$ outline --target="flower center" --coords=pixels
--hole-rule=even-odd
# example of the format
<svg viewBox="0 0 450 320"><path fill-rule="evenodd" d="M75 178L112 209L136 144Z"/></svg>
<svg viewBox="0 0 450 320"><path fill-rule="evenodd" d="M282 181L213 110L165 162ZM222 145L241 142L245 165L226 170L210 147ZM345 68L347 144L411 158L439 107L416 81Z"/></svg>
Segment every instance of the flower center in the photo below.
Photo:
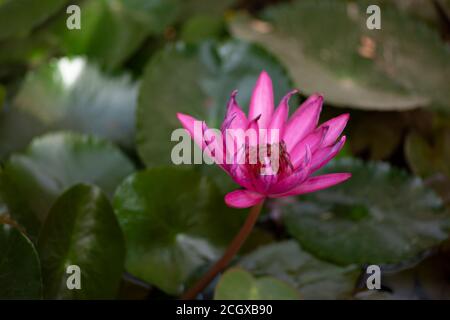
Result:
<svg viewBox="0 0 450 320"><path fill-rule="evenodd" d="M283 177L290 174L293 170L293 168L284 141L279 142L281 143L267 144L261 144L257 146L246 146L245 162L249 171L253 176L266 175L275 175L279 177Z"/></svg>

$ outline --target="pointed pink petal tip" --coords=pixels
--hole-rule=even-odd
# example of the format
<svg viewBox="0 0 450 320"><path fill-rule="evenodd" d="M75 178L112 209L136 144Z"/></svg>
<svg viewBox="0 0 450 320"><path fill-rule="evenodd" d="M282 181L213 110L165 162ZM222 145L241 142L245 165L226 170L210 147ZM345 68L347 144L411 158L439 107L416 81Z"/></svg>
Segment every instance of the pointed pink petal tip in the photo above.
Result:
<svg viewBox="0 0 450 320"><path fill-rule="evenodd" d="M235 190L225 195L225 202L229 207L238 208L247 208L255 205L260 203L265 197L265 196L256 192L251 191L247 190Z"/></svg>
<svg viewBox="0 0 450 320"><path fill-rule="evenodd" d="M181 113L177 112L176 115L178 119L185 128L189 128L193 126L193 124L196 119L191 116Z"/></svg>
<svg viewBox="0 0 450 320"><path fill-rule="evenodd" d="M270 77L266 71L262 71L259 76L255 85L253 89L249 108L248 119L254 119L257 115L261 115L261 118L259 124L261 128L266 128L268 126L274 110L273 92L273 88L272 81Z"/></svg>

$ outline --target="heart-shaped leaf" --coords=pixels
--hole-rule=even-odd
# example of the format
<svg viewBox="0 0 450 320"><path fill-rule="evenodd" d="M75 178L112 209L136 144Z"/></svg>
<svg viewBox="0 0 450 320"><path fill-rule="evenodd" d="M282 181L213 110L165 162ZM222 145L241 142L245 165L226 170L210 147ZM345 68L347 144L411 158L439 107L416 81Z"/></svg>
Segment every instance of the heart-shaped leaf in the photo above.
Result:
<svg viewBox="0 0 450 320"><path fill-rule="evenodd" d="M239 89L238 101L243 108L247 108L252 89L260 72L264 69L269 73L273 80L276 100L278 100L292 88L282 66L262 49L253 45L237 41L230 41L222 43L207 42L197 46L180 44L176 46L168 47L155 55L148 65L141 84L137 114L137 141L139 153L142 159L147 165L163 164L171 164L171 150L175 143L169 143L173 131L181 126L176 116L177 112L185 113L206 121L211 128L219 127L225 113L227 100L234 89Z"/></svg>
<svg viewBox="0 0 450 320"><path fill-rule="evenodd" d="M288 240L263 246L239 260L238 265L249 271L256 276L272 276L285 281L298 289L304 299L338 299L349 298L353 290L359 274L357 266L340 267L327 262L322 261L302 250L296 241L292 240Z"/></svg>
<svg viewBox="0 0 450 320"><path fill-rule="evenodd" d="M423 23L387 5L382 7L381 30L371 30L365 25L368 18L366 10L371 2L319 1L306 0L286 3L266 9L262 15L265 20L253 20L242 15L233 20L230 25L232 33L237 37L259 43L276 55L287 66L298 87L308 94L318 91L322 93L330 103L340 106L377 110L405 110L428 105L433 101L442 108L450 111L450 97L448 87L450 71L450 53L435 31L429 28Z"/></svg>
<svg viewBox="0 0 450 320"><path fill-rule="evenodd" d="M31 241L22 233L11 225L2 223L2 218L0 215L0 299L38 299L42 297L42 285L41 272L38 255Z"/></svg>
<svg viewBox="0 0 450 320"><path fill-rule="evenodd" d="M68 190L57 199L49 214L41 232L38 243L38 249L42 264L44 289L44 297L48 299L111 299L116 297L122 275L125 256L125 246L123 236L111 206L107 198L98 187L85 185L77 185ZM73 288L69 289L68 284L76 284L76 275L80 276L80 288ZM71 270L69 266L79 266L79 274Z"/></svg>
<svg viewBox="0 0 450 320"><path fill-rule="evenodd" d="M97 138L70 133L55 133L38 138L33 141L24 153L13 155L6 164L1 176L0 183L2 195L11 212L12 217L25 227L29 235L36 236L40 223L44 222L47 214L54 200L66 189L80 182L97 184L110 196L114 193L116 186L128 175L134 170L133 165L120 150L108 142Z"/></svg>
<svg viewBox="0 0 450 320"><path fill-rule="evenodd" d="M323 172L352 172L352 178L343 184L308 195L301 196L295 201L283 205L281 209L285 215L284 219L289 233L301 243L302 247L320 258L340 264L365 263L375 264L394 263L413 258L420 253L438 244L447 237L450 226L450 215L443 209L442 201L433 191L426 188L419 179L408 176L407 174L384 163L371 163L365 164L361 161L349 159L340 159L327 166Z"/></svg>
<svg viewBox="0 0 450 320"><path fill-rule="evenodd" d="M216 287L214 297L217 300L296 300L300 299L300 295L296 289L284 282L272 277L267 277L255 278L248 272L242 269L236 268L232 268L223 274L219 282Z"/></svg>
<svg viewBox="0 0 450 320"><path fill-rule="evenodd" d="M222 196L218 194L217 187L206 177L201 175L194 171L176 167L163 167L150 169L132 175L124 181L117 191L114 199L114 207L126 239L127 249L126 270L135 276L150 283L155 285L169 294L179 294L185 289L185 285L195 272L218 258L222 248L238 230L243 218L242 214L225 206Z"/></svg>

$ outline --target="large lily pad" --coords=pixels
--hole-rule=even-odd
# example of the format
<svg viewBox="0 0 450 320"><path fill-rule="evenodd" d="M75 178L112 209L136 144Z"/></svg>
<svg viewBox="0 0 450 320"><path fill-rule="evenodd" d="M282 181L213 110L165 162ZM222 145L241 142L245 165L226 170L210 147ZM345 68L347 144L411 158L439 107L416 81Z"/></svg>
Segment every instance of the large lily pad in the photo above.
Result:
<svg viewBox="0 0 450 320"><path fill-rule="evenodd" d="M434 30L389 6L382 6L382 30L369 30L366 25L368 2L320 1L307 0L281 4L267 9L262 13L263 21L256 21L241 15L231 21L230 26L232 32L235 36L261 44L272 52L285 63L299 88L308 94L317 91L322 92L330 103L341 106L375 110L405 110L428 105L434 101L443 108L450 110L449 103L450 99L448 87L450 71L450 52Z"/></svg>
<svg viewBox="0 0 450 320"><path fill-rule="evenodd" d="M68 59L64 58L51 62L28 74L19 92L9 108L2 116L1 120L6 126L1 132L1 147L0 155L4 156L11 151L17 151L29 142L35 134L55 130L68 130L97 135L110 140L130 149L134 144L134 117L137 88L128 76L114 77L109 77L99 71L96 66L90 64L83 58ZM24 130L18 131L16 127L24 127Z"/></svg>
<svg viewBox="0 0 450 320"><path fill-rule="evenodd" d="M308 195L301 196L293 202L283 206L284 218L289 233L301 243L302 247L320 258L340 264L363 263L375 264L394 263L413 258L424 251L438 244L447 237L450 229L450 216L443 208L442 201L434 192L423 185L420 179L411 177L404 172L383 163L367 163L350 159L341 159L327 166L325 172L352 172L352 178L343 184Z"/></svg>
<svg viewBox="0 0 450 320"><path fill-rule="evenodd" d="M70 133L57 133L44 136L34 140L23 154L14 154L6 164L0 180L1 190L4 200L8 206L12 217L25 227L29 234L36 236L40 223L44 222L48 212L54 200L66 189L80 182L97 184L110 196L114 193L116 186L128 175L134 170L133 165L120 150L108 142L97 138Z"/></svg>
<svg viewBox="0 0 450 320"><path fill-rule="evenodd" d="M272 276L285 281L298 289L304 299L341 299L350 297L355 286L359 273L358 267L354 265L343 267L337 266L330 263L319 260L310 254L302 250L296 241L289 240L264 246L238 260L238 265L249 271L256 276Z"/></svg>
<svg viewBox="0 0 450 320"><path fill-rule="evenodd" d="M161 167L151 169L131 175L118 189L114 201L114 207L125 236L127 247L126 269L133 275L158 287L169 294L180 294L185 288L186 283L194 276L195 272L219 258L223 246L227 244L238 230L243 217L239 212L226 207L214 184L207 178L191 170L174 167Z"/></svg>
<svg viewBox="0 0 450 320"><path fill-rule="evenodd" d="M139 153L142 159L147 165L163 164L171 164L171 149L177 142L169 143L173 130L181 127L176 116L177 112L186 113L207 121L210 127L219 127L225 113L227 100L234 89L239 89L238 101L243 108L247 108L249 102L252 89L260 72L264 69L271 75L274 85L275 97L278 101L291 87L290 82L282 66L261 48L239 41L230 41L222 43L207 42L197 46L180 44L166 48L157 54L149 63L142 81L139 98L137 114L137 141Z"/></svg>
<svg viewBox="0 0 450 320"><path fill-rule="evenodd" d="M38 299L42 297L42 285L41 272L39 260L37 253L31 241L20 231L9 224L3 224L0 216L0 299Z"/></svg>
<svg viewBox="0 0 450 320"><path fill-rule="evenodd" d="M42 264L44 289L44 297L48 299L111 299L116 297L122 275L125 256L125 246L123 236L111 206L108 199L97 186L77 185L68 190L57 199L51 210L39 236L38 249ZM67 285L68 279L73 273L68 267L73 265L78 266L80 271L80 289L69 289Z"/></svg>
<svg viewBox="0 0 450 320"><path fill-rule="evenodd" d="M248 272L242 269L237 268L233 268L224 273L216 287L215 291L214 298L220 300L296 300L300 299L300 294L291 286L273 277L267 277L255 278Z"/></svg>

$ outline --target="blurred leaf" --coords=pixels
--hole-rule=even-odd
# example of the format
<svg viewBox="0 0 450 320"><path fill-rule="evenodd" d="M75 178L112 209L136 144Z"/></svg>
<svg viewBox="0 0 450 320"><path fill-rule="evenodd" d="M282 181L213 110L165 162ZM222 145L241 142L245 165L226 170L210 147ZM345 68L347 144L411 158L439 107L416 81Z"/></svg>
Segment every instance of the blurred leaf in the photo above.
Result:
<svg viewBox="0 0 450 320"><path fill-rule="evenodd" d="M215 1L193 0L182 0L180 4L181 7L180 14L182 18L189 17L198 14L218 15L223 14L225 10L229 8L238 1L236 0L225 0Z"/></svg>
<svg viewBox="0 0 450 320"><path fill-rule="evenodd" d="M137 91L136 86L128 76L110 78L103 74L94 66L89 64L83 58L69 59L63 58L44 66L28 76L14 102L15 106L22 110L27 110L42 122L60 129L68 129L96 135L109 139L126 147L132 147L134 138L134 109Z"/></svg>
<svg viewBox="0 0 450 320"><path fill-rule="evenodd" d="M361 299L369 299L412 300L446 300L450 299L450 282L449 278L450 270L450 252L448 250L442 250L411 268L404 269L397 272L381 269L382 275L381 279L382 283L382 290L363 290L357 294L356 298ZM365 284L365 280L362 282Z"/></svg>
<svg viewBox="0 0 450 320"><path fill-rule="evenodd" d="M416 132L413 132L408 135L405 144L405 152L408 163L415 173L423 177L429 177L435 174L442 174L450 178L450 129L442 129L434 133L434 142L429 142Z"/></svg>
<svg viewBox="0 0 450 320"><path fill-rule="evenodd" d="M301 296L293 287L273 277L267 277L255 278L248 272L242 269L236 268L232 268L223 274L217 285L215 290L214 299L219 300L298 300Z"/></svg>
<svg viewBox="0 0 450 320"><path fill-rule="evenodd" d="M41 273L38 255L31 241L17 229L8 224L2 224L0 220L0 299L40 299L42 296L42 284Z"/></svg>
<svg viewBox="0 0 450 320"><path fill-rule="evenodd" d="M146 21L142 21L144 17L148 18L148 10L143 10L144 1L116 0L98 0L94 1L84 1L80 3L81 13L81 29L68 30L66 24L67 16L62 17L52 25L53 34L52 41L58 43L62 48L65 54L69 56L80 55L85 55L98 63L104 68L110 70L115 69L127 59L143 42L146 37L149 33L148 26L151 20ZM151 25L156 26L157 20Z"/></svg>
<svg viewBox="0 0 450 320"><path fill-rule="evenodd" d="M441 252L425 260L412 268L392 274L388 272L383 273L382 284L391 290L391 298L400 299L450 299L450 283L449 279L450 269L450 255L448 251L446 252Z"/></svg>
<svg viewBox="0 0 450 320"><path fill-rule="evenodd" d="M341 299L350 297L355 285L359 272L356 266L341 267L319 260L301 249L297 242L290 240L267 245L243 257L237 264L257 276L265 276L269 275L285 281L298 289L304 299Z"/></svg>
<svg viewBox="0 0 450 320"><path fill-rule="evenodd" d="M221 16L205 15L196 15L191 18L183 25L180 38L184 41L193 43L208 39L217 39L223 36L226 32L225 23Z"/></svg>
<svg viewBox="0 0 450 320"><path fill-rule="evenodd" d="M265 245L269 245L269 244L274 242L275 238L274 234L269 231L264 229L257 226L255 226L243 245L239 251L240 254L246 254L252 252L257 249Z"/></svg>
<svg viewBox="0 0 450 320"><path fill-rule="evenodd" d="M394 5L401 11L405 11L413 17L421 19L431 24L435 24L437 27L439 23L439 17L433 1L427 0L378 0L381 4L386 3ZM448 1L449 0L443 0Z"/></svg>
<svg viewBox="0 0 450 320"><path fill-rule="evenodd" d="M401 116L405 113L393 112L363 112L351 114L351 120L346 130L349 137L349 143L353 154L364 155L373 160L381 160L388 159L397 149L402 142L403 133L409 123Z"/></svg>
<svg viewBox="0 0 450 320"><path fill-rule="evenodd" d="M118 298L120 300L144 300L149 297L150 292L153 288L146 283L137 279L126 273L125 273L122 278L119 291Z"/></svg>
<svg viewBox="0 0 450 320"><path fill-rule="evenodd" d="M46 19L59 10L67 3L67 0L42 0L38 1L32 0L4 0L0 5L0 40L13 37L22 37L27 35L31 29L35 27L46 20Z"/></svg>
<svg viewBox="0 0 450 320"><path fill-rule="evenodd" d="M6 94L5 88L1 85L0 86L0 113L3 109L4 105L4 101Z"/></svg>
<svg viewBox="0 0 450 320"><path fill-rule="evenodd" d="M36 135L47 131L68 130L97 135L111 140L127 148L132 148L134 144L134 116L137 91L136 85L126 76L110 78L101 73L95 66L89 64L81 58L71 60L64 58L45 65L28 75L9 109L4 111L0 118L0 153L3 157L12 151L20 150Z"/></svg>
<svg viewBox="0 0 450 320"><path fill-rule="evenodd" d="M114 201L114 207L126 239L127 251L126 268L131 274L156 286L166 292L175 295L181 293L185 288L186 283L197 269L210 263L218 258L221 252L220 247L228 243L239 228L243 217L240 212L226 207L222 197L215 186L207 177L203 177L194 171L176 167L160 167L133 174L117 190Z"/></svg>
<svg viewBox="0 0 450 320"><path fill-rule="evenodd" d="M343 184L308 195L301 196L295 201L282 207L288 232L298 240L304 249L323 259L344 265L353 263L366 264L396 263L407 259L411 259L447 238L450 225L450 216L443 210L441 199L433 192L425 187L418 178L412 178L405 173L384 163L371 163L365 164L361 161L349 159L340 159L327 166L323 173L340 172L352 172L352 178Z"/></svg>
<svg viewBox="0 0 450 320"><path fill-rule="evenodd" d="M446 204L450 204L450 128L445 127L433 130L431 139L427 139L417 132L412 132L407 136L405 144L405 151L406 159L410 168L418 175L426 179L427 184L435 190L443 199Z"/></svg>
<svg viewBox="0 0 450 320"><path fill-rule="evenodd" d="M10 210L11 216L23 226L31 236L37 235L39 224L45 221L48 212L55 199L66 189L80 182L97 184L110 196L114 193L116 186L129 174L134 170L133 165L115 146L106 141L91 137L68 133L55 133L38 138L33 141L24 153L13 155L6 164L0 178L0 190L4 199Z"/></svg>
<svg viewBox="0 0 450 320"><path fill-rule="evenodd" d="M32 138L45 132L46 130L44 125L38 121L31 115L21 110L14 108L9 111L6 105L0 112L0 159L4 159L11 153L15 151L20 151L29 143Z"/></svg>
<svg viewBox="0 0 450 320"><path fill-rule="evenodd" d="M42 264L44 288L44 298L49 299L111 299L116 297L122 275L125 256L125 246L123 236L111 206L107 198L98 187L85 185L76 185L67 191L58 198L50 211L39 238L38 249ZM69 275L66 270L69 265L78 265L81 271L81 290L68 290L66 283Z"/></svg>
<svg viewBox="0 0 450 320"><path fill-rule="evenodd" d="M165 164L172 163L170 158L171 150L176 142L169 143L172 131L182 126L176 116L177 112L186 113L206 121L211 128L220 126L222 120L225 113L227 100L234 89L239 89L238 101L243 108L247 109L252 89L260 72L264 69L271 75L274 84L275 96L277 101L292 88L283 68L273 58L260 48L243 42L233 41L219 44L212 42L206 42L197 46L187 46L182 44L162 50L149 62L141 84L137 115L137 142L139 154L146 165Z"/></svg>
<svg viewBox="0 0 450 320"><path fill-rule="evenodd" d="M316 91L323 93L328 102L337 105L372 110L406 110L427 105L434 101L442 108L449 110L450 92L448 88L450 69L450 52L439 38L438 34L424 24L390 7L382 7L382 30L369 30L366 26L366 2L320 1L305 0L270 7L263 12L264 21L256 20L240 15L230 23L232 33L238 37L261 44L278 56L288 68L298 87L308 95Z"/></svg>
<svg viewBox="0 0 450 320"><path fill-rule="evenodd" d="M136 21L139 21L142 25L147 27L149 32L153 34L161 34L165 31L167 27L174 23L180 13L180 5L187 0L121 0L123 6L128 10L128 14Z"/></svg>
<svg viewBox="0 0 450 320"><path fill-rule="evenodd" d="M116 69L128 59L138 50L150 36L159 36L164 34L167 38L167 31L175 32L174 26L194 15L201 14L207 14L213 16L220 16L223 12L235 0L215 1L193 0L98 0L94 1L85 1L80 4L82 12L82 30L66 30L66 16L56 22L53 27L54 33L50 40L54 42L59 42L66 55L85 55L101 64L103 68L110 70Z"/></svg>

